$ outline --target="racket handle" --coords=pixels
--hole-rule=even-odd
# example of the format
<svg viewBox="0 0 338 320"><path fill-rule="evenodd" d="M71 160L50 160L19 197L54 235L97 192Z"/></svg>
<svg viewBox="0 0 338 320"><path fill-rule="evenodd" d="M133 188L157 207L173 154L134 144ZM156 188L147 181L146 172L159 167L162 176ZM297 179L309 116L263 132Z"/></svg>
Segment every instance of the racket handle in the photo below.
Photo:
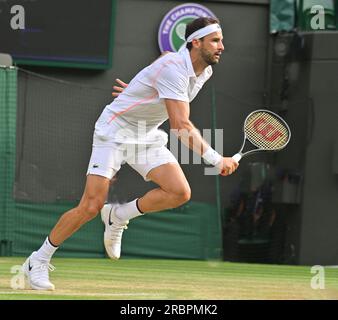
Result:
<svg viewBox="0 0 338 320"><path fill-rule="evenodd" d="M239 162L241 160L242 156L242 155L238 153L233 156L231 157L237 162Z"/></svg>

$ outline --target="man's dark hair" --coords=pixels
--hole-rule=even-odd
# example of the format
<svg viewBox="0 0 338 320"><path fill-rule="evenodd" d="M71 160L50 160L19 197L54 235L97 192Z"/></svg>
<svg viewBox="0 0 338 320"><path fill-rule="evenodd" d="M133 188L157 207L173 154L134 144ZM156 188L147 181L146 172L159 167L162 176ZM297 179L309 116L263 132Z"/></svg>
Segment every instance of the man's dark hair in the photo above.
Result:
<svg viewBox="0 0 338 320"><path fill-rule="evenodd" d="M220 24L219 20L217 18L207 17L202 17L194 20L188 24L187 23L185 34L185 39L187 39L191 34L200 29L203 28L208 25L215 24L215 23ZM192 47L192 43L191 42L186 44L186 46L189 50L190 51Z"/></svg>

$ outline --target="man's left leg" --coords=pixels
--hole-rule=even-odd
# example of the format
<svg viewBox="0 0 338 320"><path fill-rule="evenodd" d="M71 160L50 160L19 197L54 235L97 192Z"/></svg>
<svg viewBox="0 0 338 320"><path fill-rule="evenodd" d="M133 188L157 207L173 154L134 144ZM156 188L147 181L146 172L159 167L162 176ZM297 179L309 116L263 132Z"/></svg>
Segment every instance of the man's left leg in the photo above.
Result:
<svg viewBox="0 0 338 320"><path fill-rule="evenodd" d="M180 206L190 200L191 194L190 187L182 170L178 163L168 163L153 169L148 173L147 178L160 186L159 188L153 189L137 200L138 207L142 212L147 213L155 212Z"/></svg>
<svg viewBox="0 0 338 320"><path fill-rule="evenodd" d="M160 186L148 192L143 196L128 203L122 205L114 204L106 204L101 211L102 219L106 225L106 230L110 229L109 239L105 239L105 244L106 250L110 258L115 259L119 259L120 255L122 234L129 220L144 214L177 207L185 203L190 199L191 193L190 187L180 166L177 162L173 162L160 165L150 170L146 175L146 180L151 180Z"/></svg>

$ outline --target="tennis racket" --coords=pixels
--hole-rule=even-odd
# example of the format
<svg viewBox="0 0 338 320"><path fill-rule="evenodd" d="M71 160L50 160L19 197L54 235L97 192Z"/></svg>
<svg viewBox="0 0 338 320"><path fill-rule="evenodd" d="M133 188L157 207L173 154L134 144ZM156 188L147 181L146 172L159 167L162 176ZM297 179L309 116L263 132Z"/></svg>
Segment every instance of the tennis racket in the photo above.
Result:
<svg viewBox="0 0 338 320"><path fill-rule="evenodd" d="M252 112L246 117L243 128L244 136L243 143L238 153L232 157L235 161L239 162L242 158L252 154L264 151L279 151L286 147L290 140L291 136L291 132L289 127L285 121L278 115L268 110L260 109ZM256 148L243 152L243 150L248 140Z"/></svg>

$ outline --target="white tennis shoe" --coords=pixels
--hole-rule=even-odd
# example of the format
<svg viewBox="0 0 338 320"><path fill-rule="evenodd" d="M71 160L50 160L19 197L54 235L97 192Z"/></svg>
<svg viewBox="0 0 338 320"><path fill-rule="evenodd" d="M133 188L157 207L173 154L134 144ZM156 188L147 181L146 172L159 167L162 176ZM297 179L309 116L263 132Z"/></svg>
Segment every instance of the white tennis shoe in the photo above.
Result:
<svg viewBox="0 0 338 320"><path fill-rule="evenodd" d="M110 258L116 260L120 258L121 250L121 243L123 231L126 229L129 222L129 220L125 221L121 221L116 215L116 210L119 205L117 204L105 204L101 211L101 218L104 224L105 224L104 241L105 248L107 253Z"/></svg>
<svg viewBox="0 0 338 320"><path fill-rule="evenodd" d="M50 282L49 277L49 271L53 271L56 269L52 265L47 262L40 260L36 258L36 252L33 252L30 257L28 257L22 267L23 272L25 276L26 283L27 283L29 288L36 290L55 290L55 285Z"/></svg>

